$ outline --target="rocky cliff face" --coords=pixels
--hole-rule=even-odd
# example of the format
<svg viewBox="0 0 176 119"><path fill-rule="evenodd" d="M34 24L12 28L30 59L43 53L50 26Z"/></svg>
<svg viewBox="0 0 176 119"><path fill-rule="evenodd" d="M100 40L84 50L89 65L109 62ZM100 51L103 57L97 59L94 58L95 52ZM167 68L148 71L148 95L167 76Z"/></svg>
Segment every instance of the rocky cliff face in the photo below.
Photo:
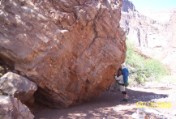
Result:
<svg viewBox="0 0 176 119"><path fill-rule="evenodd" d="M176 72L172 69L175 69L176 67L172 65L174 64L170 64L171 60L176 56L173 56L173 51L175 51L172 46L171 40L174 41L173 39L175 31L174 28L174 20L170 20L170 22L168 23L162 23L159 21L154 20L147 16L141 14L140 11L138 11L136 10L134 5L130 5L132 4L131 2L127 0L123 0L123 5L127 4L125 5L131 4L129 5L134 7L125 7L129 10L123 10L122 8L122 14L121 25L125 31L129 40L143 53L148 56L154 58L158 59L168 66L172 71L172 72Z"/></svg>
<svg viewBox="0 0 176 119"><path fill-rule="evenodd" d="M169 45L174 48L176 48L176 39L175 41L176 37L176 10L174 11L173 12L170 18L168 26L168 30L170 30L171 36L170 34L170 39L169 43L171 43Z"/></svg>
<svg viewBox="0 0 176 119"><path fill-rule="evenodd" d="M130 1L126 0L122 1L124 2L123 5L127 4L131 4L133 5L129 5L134 7L128 7L128 12L125 8L124 11L122 8L122 14L121 25L126 32L126 33L130 40L133 40L133 43L137 46L135 47L144 48L151 48L157 46L155 45L159 46L160 44L160 42L161 38L158 38L162 35L161 30L162 32L165 26L165 25L158 22L146 16L141 14L141 13L134 9L135 7ZM165 39L161 39L163 40L165 40Z"/></svg>
<svg viewBox="0 0 176 119"><path fill-rule="evenodd" d="M171 70L173 74L176 74L176 65L175 61L176 57L176 39L175 41L176 37L176 9L174 12L173 10L168 24L167 25L166 29L164 30L165 32L165 36L167 39L167 44L164 50L165 56L162 60L164 63L168 65Z"/></svg>
<svg viewBox="0 0 176 119"><path fill-rule="evenodd" d="M116 70L124 60L126 50L124 33L120 27L119 23L121 16L121 0L66 0L62 1L56 0L47 0L43 1L39 0L13 0L5 1L0 1L0 59L22 75L26 76L37 84L39 88L36 94L36 100L53 107L58 107L59 105L68 106L88 99L95 96L106 89L113 81L113 75Z"/></svg>
<svg viewBox="0 0 176 119"><path fill-rule="evenodd" d="M123 0L122 5L122 11L125 12L129 12L134 11L132 12L137 11L134 5L131 1L127 0Z"/></svg>

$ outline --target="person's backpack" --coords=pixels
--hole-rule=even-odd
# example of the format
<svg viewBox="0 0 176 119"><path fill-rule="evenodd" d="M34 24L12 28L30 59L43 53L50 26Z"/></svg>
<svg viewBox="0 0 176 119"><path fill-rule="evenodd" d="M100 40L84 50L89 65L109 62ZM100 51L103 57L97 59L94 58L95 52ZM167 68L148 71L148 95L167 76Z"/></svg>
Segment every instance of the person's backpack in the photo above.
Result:
<svg viewBox="0 0 176 119"><path fill-rule="evenodd" d="M122 72L124 84L126 87L128 84L128 80L129 72L127 68L125 66L123 69L122 67Z"/></svg>

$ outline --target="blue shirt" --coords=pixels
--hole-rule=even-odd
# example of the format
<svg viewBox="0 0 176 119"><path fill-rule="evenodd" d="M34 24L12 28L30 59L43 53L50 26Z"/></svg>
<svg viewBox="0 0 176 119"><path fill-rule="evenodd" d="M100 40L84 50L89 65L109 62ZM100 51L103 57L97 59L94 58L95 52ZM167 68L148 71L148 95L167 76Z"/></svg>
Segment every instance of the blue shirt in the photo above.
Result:
<svg viewBox="0 0 176 119"><path fill-rule="evenodd" d="M124 84L129 82L128 81L129 72L127 68L122 68L122 72Z"/></svg>

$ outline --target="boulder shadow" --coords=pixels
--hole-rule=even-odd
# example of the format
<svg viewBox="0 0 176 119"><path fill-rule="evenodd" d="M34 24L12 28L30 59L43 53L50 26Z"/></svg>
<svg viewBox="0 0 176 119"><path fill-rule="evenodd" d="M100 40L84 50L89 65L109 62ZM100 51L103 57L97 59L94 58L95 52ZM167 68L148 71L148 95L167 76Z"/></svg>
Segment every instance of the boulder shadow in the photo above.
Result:
<svg viewBox="0 0 176 119"><path fill-rule="evenodd" d="M100 118L109 118L113 117L117 118L122 118L126 115L131 115L134 111L130 110L122 111L117 113L117 112L113 110L113 106L114 107L118 108L118 105L124 106L127 105L134 104L139 101L151 101L154 99L166 98L169 96L165 94L158 94L151 92L136 91L136 90L127 89L128 94L130 98L131 99L127 102L126 103L122 102L121 103L122 95L118 90L111 91L107 91L103 93L99 96L91 100L75 106L72 106L68 108L53 109L40 105L36 105L33 112L34 112L35 118L36 119L81 119Z"/></svg>

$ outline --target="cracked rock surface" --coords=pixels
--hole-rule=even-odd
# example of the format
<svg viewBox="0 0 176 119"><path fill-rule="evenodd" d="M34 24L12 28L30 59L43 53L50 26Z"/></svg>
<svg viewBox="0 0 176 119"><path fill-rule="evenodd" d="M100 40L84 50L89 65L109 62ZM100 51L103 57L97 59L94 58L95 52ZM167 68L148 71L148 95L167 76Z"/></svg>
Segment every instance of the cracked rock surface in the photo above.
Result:
<svg viewBox="0 0 176 119"><path fill-rule="evenodd" d="M119 25L121 15L120 11L121 7L121 0L46 0L0 0L0 59L12 67L21 74L26 76L37 84L39 88L36 94L36 100L52 107L65 106L69 106L96 96L106 89L113 81L113 76L117 68L119 68L120 64L124 62L126 49L125 40L125 35Z"/></svg>

